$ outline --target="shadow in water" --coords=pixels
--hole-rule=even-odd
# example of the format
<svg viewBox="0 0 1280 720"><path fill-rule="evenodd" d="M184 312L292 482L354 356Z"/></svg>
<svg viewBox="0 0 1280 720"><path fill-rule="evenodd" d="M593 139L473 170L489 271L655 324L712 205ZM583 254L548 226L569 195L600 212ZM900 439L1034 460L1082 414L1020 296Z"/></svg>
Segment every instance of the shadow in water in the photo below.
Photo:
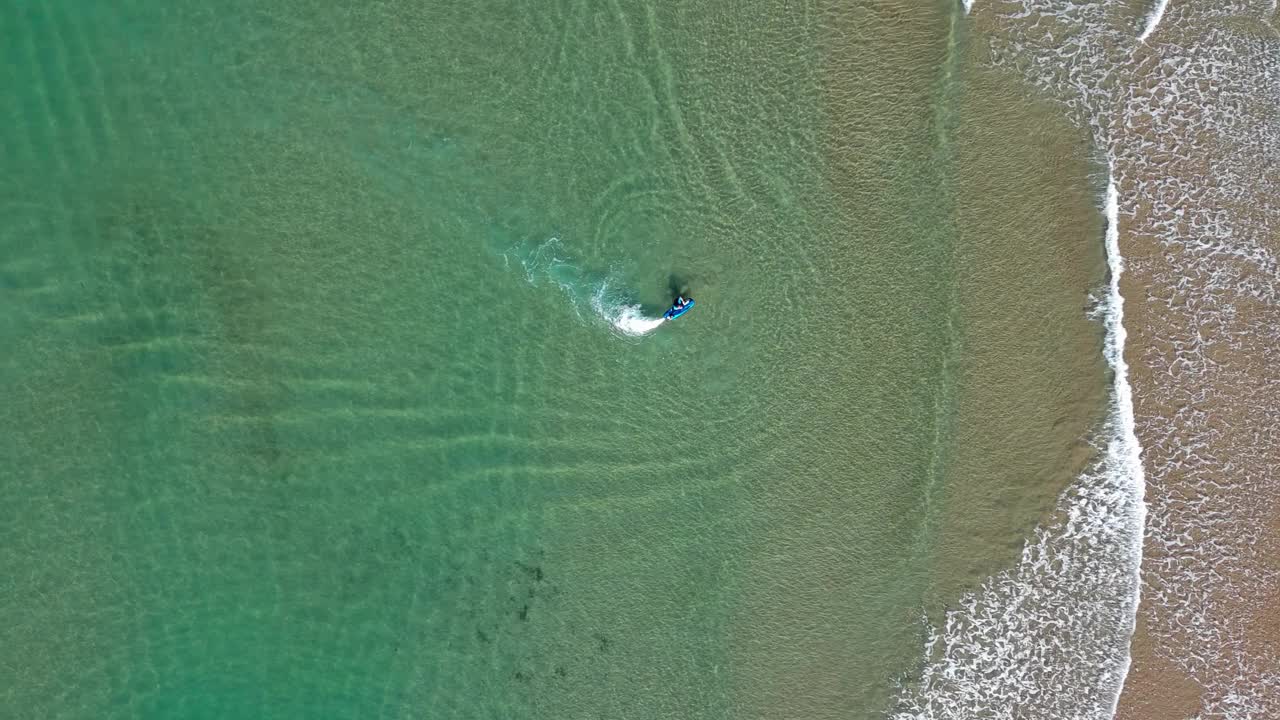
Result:
<svg viewBox="0 0 1280 720"><path fill-rule="evenodd" d="M677 296L689 296L689 278L673 273L668 276L667 284L669 297L673 302Z"/></svg>

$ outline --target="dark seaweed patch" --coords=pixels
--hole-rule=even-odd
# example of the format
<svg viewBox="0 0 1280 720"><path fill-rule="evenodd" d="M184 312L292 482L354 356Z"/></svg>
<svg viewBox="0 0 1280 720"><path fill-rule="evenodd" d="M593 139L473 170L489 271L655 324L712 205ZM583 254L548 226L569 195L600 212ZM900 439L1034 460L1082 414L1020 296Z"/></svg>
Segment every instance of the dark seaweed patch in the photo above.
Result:
<svg viewBox="0 0 1280 720"><path fill-rule="evenodd" d="M608 652L611 646L611 640L602 633L596 632L592 636L595 641L597 651L603 653Z"/></svg>
<svg viewBox="0 0 1280 720"><path fill-rule="evenodd" d="M543 570L540 565L536 566L532 566L518 561L514 564L535 582L541 582L544 578Z"/></svg>

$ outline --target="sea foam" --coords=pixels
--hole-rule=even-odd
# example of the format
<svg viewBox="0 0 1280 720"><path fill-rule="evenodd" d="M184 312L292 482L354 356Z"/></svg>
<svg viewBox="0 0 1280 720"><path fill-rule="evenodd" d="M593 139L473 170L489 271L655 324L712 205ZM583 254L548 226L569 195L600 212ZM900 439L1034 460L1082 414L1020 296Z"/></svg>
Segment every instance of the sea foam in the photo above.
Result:
<svg viewBox="0 0 1280 720"><path fill-rule="evenodd" d="M1145 41L1157 27L1163 17L1168 5L1169 0L1156 0L1156 3L1146 17L1144 28L1138 38L1140 42Z"/></svg>
<svg viewBox="0 0 1280 720"><path fill-rule="evenodd" d="M1129 380L1129 368L1124 356L1127 334L1124 324L1124 298L1120 289L1120 280L1124 270L1124 260L1119 247L1119 204L1113 162L1108 167L1108 181L1104 211L1106 222L1105 248L1109 271L1109 290L1105 316L1106 334L1105 355L1113 374L1112 390L1113 396L1112 438L1108 444L1106 464L1116 476L1121 485L1128 485L1130 494L1127 506L1130 533L1129 542L1131 586L1130 607L1126 635L1131 638L1135 627L1141 587L1141 564L1143 548L1143 532L1146 520L1145 479L1141 456L1141 446L1136 434L1132 389ZM1131 663L1127 642L1118 680L1113 693L1109 716L1114 716L1121 691Z"/></svg>

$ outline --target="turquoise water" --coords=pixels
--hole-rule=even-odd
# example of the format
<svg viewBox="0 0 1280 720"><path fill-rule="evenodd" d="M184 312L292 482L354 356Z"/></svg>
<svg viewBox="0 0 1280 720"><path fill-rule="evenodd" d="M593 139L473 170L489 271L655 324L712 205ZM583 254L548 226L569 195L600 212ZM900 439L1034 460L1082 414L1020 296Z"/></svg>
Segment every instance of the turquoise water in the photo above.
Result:
<svg viewBox="0 0 1280 720"><path fill-rule="evenodd" d="M113 7L71 2L5 3L3 85L17 90L0 134L6 168L0 191L0 360L0 449L0 608L10 620L0 631L0 703L32 718L382 717L874 717L919 660L922 608L935 580L954 398L946 368L957 351L955 190L946 111L955 40L951 5L847 10L764 2L746 12L726 5L465 3L453 7L387 3L336 11L326 3L154 3L137 1ZM642 336L631 336L681 288L699 300L693 313Z"/></svg>

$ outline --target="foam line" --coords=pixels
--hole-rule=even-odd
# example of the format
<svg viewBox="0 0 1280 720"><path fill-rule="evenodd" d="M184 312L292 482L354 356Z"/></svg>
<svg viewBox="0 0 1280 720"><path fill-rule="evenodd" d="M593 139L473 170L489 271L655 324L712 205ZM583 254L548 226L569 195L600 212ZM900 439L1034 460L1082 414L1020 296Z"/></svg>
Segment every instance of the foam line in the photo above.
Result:
<svg viewBox="0 0 1280 720"><path fill-rule="evenodd" d="M1135 629L1141 590L1141 573L1144 531L1146 519L1145 476L1141 458L1141 446L1136 435L1132 390L1129 380L1129 368L1124 356L1127 334L1124 324L1124 299L1120 289L1120 280L1124 270L1124 262L1118 245L1118 192L1115 184L1113 164L1109 164L1109 173L1104 212L1106 221L1105 251L1110 275L1108 300L1105 318L1106 333L1105 350L1106 358L1113 371L1113 380L1115 436L1108 445L1108 465L1121 472L1130 485L1133 521L1136 526L1130 534L1133 576L1132 612L1127 630L1130 639L1120 670L1120 676L1110 708L1113 718L1131 663L1131 639ZM1161 13L1168 0L1160 0Z"/></svg>
<svg viewBox="0 0 1280 720"><path fill-rule="evenodd" d="M1151 11L1147 16L1145 26L1138 38L1140 42L1145 41L1155 29L1161 21L1168 6L1169 0L1157 0Z"/></svg>

